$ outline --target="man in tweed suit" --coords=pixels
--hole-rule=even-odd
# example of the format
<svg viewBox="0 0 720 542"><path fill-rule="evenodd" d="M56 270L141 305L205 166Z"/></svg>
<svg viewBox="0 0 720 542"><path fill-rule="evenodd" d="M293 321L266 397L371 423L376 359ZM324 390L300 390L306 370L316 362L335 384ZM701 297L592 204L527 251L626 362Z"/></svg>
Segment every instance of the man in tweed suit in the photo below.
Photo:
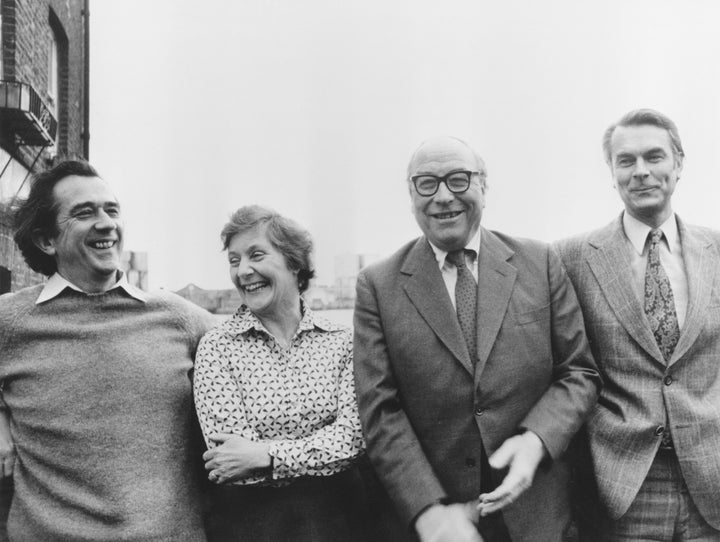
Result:
<svg viewBox="0 0 720 542"><path fill-rule="evenodd" d="M615 187L624 203L625 211L603 229L557 243L558 249L578 295L584 314L588 336L604 382L600 400L586 426L585 439L581 439L578 484L583 540L720 541L720 274L720 233L684 223L672 210L671 199L682 171L684 154L676 126L669 118L653 110L633 110L606 131L603 146Z"/></svg>

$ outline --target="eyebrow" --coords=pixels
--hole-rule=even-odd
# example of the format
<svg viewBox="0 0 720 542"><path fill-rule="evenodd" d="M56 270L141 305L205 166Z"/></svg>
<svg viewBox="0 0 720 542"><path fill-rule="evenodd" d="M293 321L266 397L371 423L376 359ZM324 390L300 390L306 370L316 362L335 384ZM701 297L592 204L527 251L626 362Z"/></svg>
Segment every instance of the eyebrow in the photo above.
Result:
<svg viewBox="0 0 720 542"><path fill-rule="evenodd" d="M265 250L262 246L255 244L249 246L245 252L247 253L251 253L256 250ZM228 255L234 255L236 256L242 254L242 252L238 252L230 250L228 250Z"/></svg>
<svg viewBox="0 0 720 542"><path fill-rule="evenodd" d="M108 201L101 204L98 204L92 201L84 201L86 202L81 202L74 205L69 209L69 213L71 214L79 210L87 208L94 208L92 209L101 208L120 208L119 202Z"/></svg>
<svg viewBox="0 0 720 542"><path fill-rule="evenodd" d="M437 175L430 173L417 173L411 176L411 178L415 177L424 176L428 176L437 178L441 178L446 177L455 173L470 171L474 171L464 168L457 168L448 172L444 175Z"/></svg>

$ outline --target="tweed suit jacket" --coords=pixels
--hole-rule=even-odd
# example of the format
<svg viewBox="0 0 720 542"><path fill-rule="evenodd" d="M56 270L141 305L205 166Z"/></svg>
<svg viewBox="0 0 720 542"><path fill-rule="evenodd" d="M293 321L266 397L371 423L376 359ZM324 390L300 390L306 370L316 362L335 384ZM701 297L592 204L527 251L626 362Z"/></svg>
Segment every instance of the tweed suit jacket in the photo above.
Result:
<svg viewBox="0 0 720 542"><path fill-rule="evenodd" d="M478 263L477 364L473 366L450 298L428 240L422 238L412 241L386 260L364 269L358 278L355 317L354 360L359 409L371 461L407 526L426 507L442 499L457 502L476 500L480 492L481 446L491 455L508 437L526 428L540 436L551 457L539 467L532 487L503 512L513 541L561 541L570 520L567 487L569 470L562 453L597 401L599 379L589 349L576 296L557 256L547 245L534 241L514 239L482 229ZM496 475L496 484L506 472Z"/></svg>
<svg viewBox="0 0 720 542"><path fill-rule="evenodd" d="M629 253L621 216L609 225L592 233L559 242L557 248L578 295L583 311L591 347L604 381L600 399L587 425L588 444L600 501L611 518L617 519L628 510L648 472L659 447L667 413L673 441L685 481L700 512L714 528L720 529L720 258L720 232L688 225L677 219L688 283L689 296L687 315L674 354L666 364L653 336L640 299L632 284Z"/></svg>

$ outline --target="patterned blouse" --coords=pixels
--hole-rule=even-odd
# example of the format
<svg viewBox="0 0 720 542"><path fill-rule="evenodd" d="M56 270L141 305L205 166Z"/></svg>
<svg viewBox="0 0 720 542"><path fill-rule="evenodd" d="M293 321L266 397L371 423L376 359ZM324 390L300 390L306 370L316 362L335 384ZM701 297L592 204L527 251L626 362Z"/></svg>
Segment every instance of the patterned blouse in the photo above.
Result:
<svg viewBox="0 0 720 542"><path fill-rule="evenodd" d="M303 303L303 317L289 347L284 350L250 311L243 306L229 319L207 333L200 343L196 357L194 383L195 402L202 431L209 449L216 446L207 436L216 433L231 433L256 441L271 441L269 454L273 457L273 472L241 479L234 484L284 485L290 478L301 476L323 476L340 472L348 468L363 451L364 445L357 409L353 377L351 332L347 328L334 324L315 314Z"/></svg>

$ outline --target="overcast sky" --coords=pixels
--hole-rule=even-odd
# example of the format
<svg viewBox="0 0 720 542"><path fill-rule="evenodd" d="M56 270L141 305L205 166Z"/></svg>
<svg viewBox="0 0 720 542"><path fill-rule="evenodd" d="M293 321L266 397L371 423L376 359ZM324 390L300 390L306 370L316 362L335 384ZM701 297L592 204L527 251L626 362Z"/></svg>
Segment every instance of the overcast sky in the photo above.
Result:
<svg viewBox="0 0 720 542"><path fill-rule="evenodd" d="M188 0L91 1L91 162L113 183L123 206L126 224L125 249L149 252L150 286L176 290L191 282L205 288L230 288L225 255L220 251L219 232L232 210L250 203L266 204L304 224L314 234L320 282L331 282L335 254L360 253L387 255L418 234L403 174L413 148L430 136L448 134L467 140L486 159L490 188L483 223L488 228L549 241L604 225L620 212L622 206L602 157L601 136L606 127L630 109L649 106L670 115L679 127L687 157L674 200L675 210L689 222L720 228L720 31L720 2L713 0L482 1Z"/></svg>

